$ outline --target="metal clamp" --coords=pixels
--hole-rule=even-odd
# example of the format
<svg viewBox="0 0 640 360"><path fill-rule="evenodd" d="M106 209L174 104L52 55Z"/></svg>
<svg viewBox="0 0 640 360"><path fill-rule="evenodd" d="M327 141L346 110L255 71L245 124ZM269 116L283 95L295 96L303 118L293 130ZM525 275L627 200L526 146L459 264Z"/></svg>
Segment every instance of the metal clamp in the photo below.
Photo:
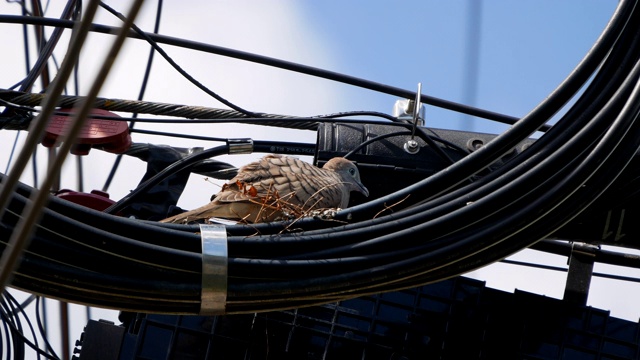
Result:
<svg viewBox="0 0 640 360"><path fill-rule="evenodd" d="M200 315L219 315L224 314L226 309L227 291L228 260L227 241L227 235L224 225L200 224L200 228L202 245L202 271L201 302Z"/></svg>
<svg viewBox="0 0 640 360"><path fill-rule="evenodd" d="M416 128L420 119L419 113L421 101L421 87L422 87L421 83L418 83L418 86L415 99L413 105L413 109L412 124L413 122L411 137L404 145L404 149L407 153L412 154L417 154L420 149L418 142L414 139L415 135Z"/></svg>
<svg viewBox="0 0 640 360"><path fill-rule="evenodd" d="M253 145L253 140L250 138L241 138L239 139L227 139L227 144L229 148L228 154L248 154L252 153L254 148Z"/></svg>

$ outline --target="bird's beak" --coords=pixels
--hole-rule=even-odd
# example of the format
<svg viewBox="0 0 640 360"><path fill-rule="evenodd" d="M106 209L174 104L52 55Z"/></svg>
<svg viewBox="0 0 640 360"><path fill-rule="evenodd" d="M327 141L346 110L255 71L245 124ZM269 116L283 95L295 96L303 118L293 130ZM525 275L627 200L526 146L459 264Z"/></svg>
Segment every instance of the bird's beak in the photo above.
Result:
<svg viewBox="0 0 640 360"><path fill-rule="evenodd" d="M357 184L359 188L359 191L366 197L370 196L369 195L369 191L368 190L362 183L358 182Z"/></svg>

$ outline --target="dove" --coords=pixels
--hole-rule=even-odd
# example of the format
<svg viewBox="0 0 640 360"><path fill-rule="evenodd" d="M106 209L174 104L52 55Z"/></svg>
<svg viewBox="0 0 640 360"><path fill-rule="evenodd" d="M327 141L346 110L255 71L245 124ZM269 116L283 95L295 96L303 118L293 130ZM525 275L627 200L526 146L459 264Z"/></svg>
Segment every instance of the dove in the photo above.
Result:
<svg viewBox="0 0 640 360"><path fill-rule="evenodd" d="M351 191L357 191L368 197L369 191L361 182L358 169L354 163L342 157L329 159L321 169L296 158L283 155L271 154L240 168L237 175L223 186L220 192L213 197L211 202L199 208L161 220L166 223L185 223L214 217L235 220L248 223L267 222L282 218L291 213L302 214L316 209L339 208L347 208Z"/></svg>

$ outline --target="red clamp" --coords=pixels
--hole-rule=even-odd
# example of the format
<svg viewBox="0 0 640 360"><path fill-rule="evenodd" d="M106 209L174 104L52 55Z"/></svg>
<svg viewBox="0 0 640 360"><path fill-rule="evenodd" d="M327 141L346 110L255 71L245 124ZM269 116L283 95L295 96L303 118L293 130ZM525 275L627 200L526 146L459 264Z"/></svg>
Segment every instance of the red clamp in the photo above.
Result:
<svg viewBox="0 0 640 360"><path fill-rule="evenodd" d="M101 149L114 153L122 153L128 149L132 143L127 124L123 121L107 120L91 118L87 118L84 126L75 142L70 153L77 155L87 155L93 146L99 145ZM57 146L63 139L64 134L71 125L70 116L75 110L68 108L58 110L68 114L64 115L60 114L53 115L41 143L47 147ZM93 109L90 115L99 116L118 117L118 115L108 111L100 109Z"/></svg>

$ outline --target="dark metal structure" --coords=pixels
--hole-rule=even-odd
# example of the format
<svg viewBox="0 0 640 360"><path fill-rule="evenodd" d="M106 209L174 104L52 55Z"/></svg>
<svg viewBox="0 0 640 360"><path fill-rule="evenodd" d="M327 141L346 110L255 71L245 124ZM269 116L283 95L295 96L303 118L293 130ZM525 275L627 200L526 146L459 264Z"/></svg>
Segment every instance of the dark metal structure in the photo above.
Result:
<svg viewBox="0 0 640 360"><path fill-rule="evenodd" d="M273 312L212 317L141 314L122 314L123 325L92 321L86 327L83 342L79 343L79 359L123 360L136 359L381 359L389 360L437 359L634 359L640 356L640 324L611 317L608 312L526 292L508 293L484 287L482 282L460 277L406 290L351 299L320 306Z"/></svg>

